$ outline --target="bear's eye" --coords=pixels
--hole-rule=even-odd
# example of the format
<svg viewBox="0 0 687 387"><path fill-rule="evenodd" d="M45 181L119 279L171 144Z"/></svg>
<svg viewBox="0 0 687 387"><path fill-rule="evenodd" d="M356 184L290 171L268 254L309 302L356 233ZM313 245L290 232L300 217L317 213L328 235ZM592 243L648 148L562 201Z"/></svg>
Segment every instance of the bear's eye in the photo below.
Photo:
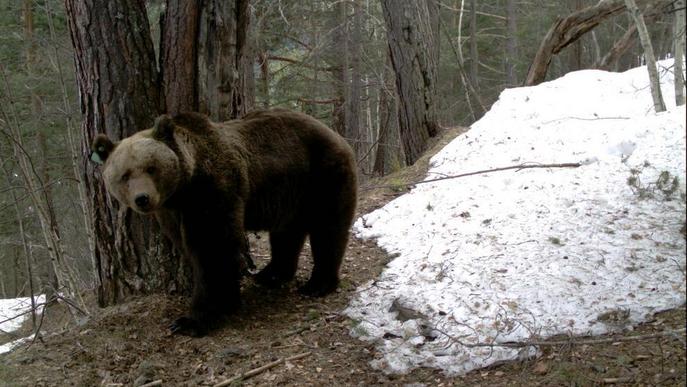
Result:
<svg viewBox="0 0 687 387"><path fill-rule="evenodd" d="M130 176L130 172L127 172L122 175L121 180L123 182L127 182L129 180Z"/></svg>
<svg viewBox="0 0 687 387"><path fill-rule="evenodd" d="M148 174L153 175L157 172L157 168L153 166L151 166L147 168L146 171Z"/></svg>

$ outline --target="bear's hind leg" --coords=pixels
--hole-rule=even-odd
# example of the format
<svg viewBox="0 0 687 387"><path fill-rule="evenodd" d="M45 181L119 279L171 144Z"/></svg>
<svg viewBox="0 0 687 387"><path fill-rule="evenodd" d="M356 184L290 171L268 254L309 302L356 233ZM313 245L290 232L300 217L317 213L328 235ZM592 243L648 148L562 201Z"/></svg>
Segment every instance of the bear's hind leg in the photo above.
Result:
<svg viewBox="0 0 687 387"><path fill-rule="evenodd" d="M324 170L317 176L318 190L312 197L308 226L313 260L313 269L310 279L298 290L303 294L316 297L323 296L332 292L338 287L339 277L339 271L347 246L349 235L349 231L355 212L357 189L354 165L333 163L328 169Z"/></svg>
<svg viewBox="0 0 687 387"><path fill-rule="evenodd" d="M287 231L271 231L269 236L270 240L271 254L271 260L256 276L256 281L261 284L270 287L277 287L293 279L297 269L298 259L306 237L306 232L300 228L295 227Z"/></svg>
<svg viewBox="0 0 687 387"><path fill-rule="evenodd" d="M346 248L349 232L347 226L339 224L315 228L310 234L310 241L313 258L313 270L310 279L298 290L303 294L316 297L320 297L335 291L338 285L339 277L339 270Z"/></svg>

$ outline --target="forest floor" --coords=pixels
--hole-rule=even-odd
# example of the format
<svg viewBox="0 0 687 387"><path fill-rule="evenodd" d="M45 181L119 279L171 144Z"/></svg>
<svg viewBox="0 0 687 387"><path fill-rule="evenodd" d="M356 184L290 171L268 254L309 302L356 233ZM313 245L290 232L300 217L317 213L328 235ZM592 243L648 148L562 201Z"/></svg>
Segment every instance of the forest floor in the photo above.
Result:
<svg viewBox="0 0 687 387"><path fill-rule="evenodd" d="M167 326L184 311L186 302L183 298L158 295L139 298L118 306L94 310L93 316L81 326L65 325L65 315L56 307L46 310L43 339L0 356L0 386L100 386L183 385L213 385L252 370L256 372L234 383L246 385L467 385L471 386L532 385L686 385L685 336L661 336L656 333L685 327L685 308L659 313L651 321L636 327L632 332L588 338L550 338L563 344L541 346L541 356L534 359L501 364L460 376L448 377L438 370L421 368L406 375L387 375L372 368L368 363L376 357L374 344L357 340L349 335L352 322L341 313L359 286L377 277L391 258L372 242L352 238L342 269L341 287L335 294L319 299L300 297L294 288L306 280L309 272L309 249L305 249L295 284L283 289L271 290L255 285L250 278L243 281L243 308L221 328L202 338L191 338L169 334ZM448 132L429 154L414 166L384 178L369 181L361 190L358 214L367 213L406 191L405 183L422 180L430 156L462 131L455 129ZM258 267L265 265L270 254L265 236L252 239L252 251ZM0 334L0 343L10 340ZM265 364L273 367L260 370Z"/></svg>

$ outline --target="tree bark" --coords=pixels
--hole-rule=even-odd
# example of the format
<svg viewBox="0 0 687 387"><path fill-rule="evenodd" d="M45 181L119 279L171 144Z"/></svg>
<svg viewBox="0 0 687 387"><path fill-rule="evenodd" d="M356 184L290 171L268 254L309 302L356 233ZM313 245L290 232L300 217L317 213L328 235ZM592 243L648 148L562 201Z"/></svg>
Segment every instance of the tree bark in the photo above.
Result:
<svg viewBox="0 0 687 387"><path fill-rule="evenodd" d="M604 20L625 10L625 6L622 0L602 0L594 6L587 7L579 11L577 11L562 19L558 19L549 30L544 38L530 67L525 81L525 85L530 86L538 84L545 80L547 71L552 58L563 49L600 24Z"/></svg>
<svg viewBox="0 0 687 387"><path fill-rule="evenodd" d="M197 40L201 7L201 1L167 0L165 11L161 19L160 61L162 96L164 103L164 110L169 114L176 114L187 111L199 111L198 90L198 76L197 65L198 51ZM146 29L140 33L149 36L149 29L146 21Z"/></svg>
<svg viewBox="0 0 687 387"><path fill-rule="evenodd" d="M83 139L82 147L84 179L94 227L94 257L97 267L97 290L98 302L102 306L116 303L133 294L189 289L188 269L178 255L172 253L170 244L162 238L154 218L138 215L121 206L106 193L99 170L87 161L92 139L98 133L104 133L114 140L122 139L152 125L161 105L155 57L144 3L137 0L64 0L75 57L76 76L80 99Z"/></svg>
<svg viewBox="0 0 687 387"><path fill-rule="evenodd" d="M247 37L250 23L249 0L228 1L224 0L205 0L200 16L198 38L198 73L199 79L198 88L199 110L218 122L239 117L253 108L254 98L253 56L250 41Z"/></svg>
<svg viewBox="0 0 687 387"><path fill-rule="evenodd" d="M399 98L399 128L407 165L413 164L421 155L425 149L429 138L435 136L438 131L436 104L437 93L436 89L437 75L438 43L435 39L437 33L432 29L433 19L430 10L430 0L421 0L412 2L388 0L382 0L382 10L387 28L387 34L391 61L395 72L397 90Z"/></svg>
<svg viewBox="0 0 687 387"><path fill-rule="evenodd" d="M657 69L656 60L651 41L642 15L634 0L625 0L625 4L637 27L637 30L644 53L647 68L649 76L651 93L654 105L655 112L661 112L666 110L665 103L664 103L660 86L660 81Z"/></svg>
<svg viewBox="0 0 687 387"><path fill-rule="evenodd" d="M403 157L399 139L398 110L398 99L396 94L394 74L389 62L384 70L379 92L380 94L380 110L379 114L380 128L377 137L377 149L373 169L373 173L382 176L403 167Z"/></svg>

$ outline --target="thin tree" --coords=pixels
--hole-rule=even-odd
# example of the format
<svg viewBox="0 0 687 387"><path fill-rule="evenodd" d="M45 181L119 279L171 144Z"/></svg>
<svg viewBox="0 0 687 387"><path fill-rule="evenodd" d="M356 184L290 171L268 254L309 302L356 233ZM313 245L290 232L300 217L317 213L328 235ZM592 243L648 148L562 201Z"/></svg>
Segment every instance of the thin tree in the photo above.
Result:
<svg viewBox="0 0 687 387"><path fill-rule="evenodd" d="M673 31L674 53L674 75L675 101L677 106L684 105L685 103L685 84L683 63L685 51L685 0L676 0L674 3L674 18Z"/></svg>
<svg viewBox="0 0 687 387"><path fill-rule="evenodd" d="M349 94L349 52L348 29L347 2L343 1L337 1L333 7L333 14L331 18L332 41L331 50L328 55L332 64L332 77L334 78L335 100L333 107L332 128L338 133L345 137L346 135L346 126L348 110L346 102Z"/></svg>
<svg viewBox="0 0 687 387"><path fill-rule="evenodd" d="M643 16L641 13L634 0L624 0L628 11L635 23L642 47L644 51L644 55L649 76L651 93L654 105L655 112L661 112L666 110L660 86L660 81L657 69L656 60L652 44Z"/></svg>
<svg viewBox="0 0 687 387"><path fill-rule="evenodd" d="M384 68L380 78L379 103L379 131L377 137L377 147L375 155L375 160L373 168L373 172L379 175L383 175L396 170L403 166L403 157L399 139L398 110L398 99L396 94L394 74L388 59L387 64Z"/></svg>
<svg viewBox="0 0 687 387"><path fill-rule="evenodd" d="M54 277L52 290L54 295L64 294L64 298L74 302L67 304L76 306L76 309L69 309L76 318L76 311L85 311L85 304L78 290L76 276L72 268L66 260L66 255L56 215L53 209L53 203L48 191L45 176L39 172L28 151L22 135L21 126L14 99L4 66L0 65L0 75L4 89L3 102L0 106L0 118L6 130L2 130L2 134L6 137L12 148L14 157L17 162L19 174L38 219L45 242L52 269L51 273Z"/></svg>
<svg viewBox="0 0 687 387"><path fill-rule="evenodd" d="M517 32L517 8L514 0L507 0L507 24L506 51L506 81L508 86L517 86L517 77L514 62L518 56L517 45L518 47Z"/></svg>
<svg viewBox="0 0 687 387"><path fill-rule="evenodd" d="M13 202L21 244L24 252L27 279L29 286L29 293L31 304L31 310L32 328L36 329L36 300L35 298L33 281L32 250L29 244L25 229L24 220L19 205L19 199L14 189L11 189L10 192ZM0 165L9 183L11 174L7 167L3 157L0 153ZM17 285L18 279L17 270L15 270L15 288ZM4 298L7 296L3 285L2 293ZM14 297L18 297L19 295L16 291Z"/></svg>
<svg viewBox="0 0 687 387"><path fill-rule="evenodd" d="M350 82L349 93L346 100L347 109L346 116L346 130L345 137L351 141L358 160L362 161L362 165L357 165L364 171L368 169L364 167L368 162L360 159L369 146L361 127L361 96L362 92L361 75L362 37L362 18L363 10L359 0L352 1L353 16L350 31L349 42L350 74L351 80Z"/></svg>

